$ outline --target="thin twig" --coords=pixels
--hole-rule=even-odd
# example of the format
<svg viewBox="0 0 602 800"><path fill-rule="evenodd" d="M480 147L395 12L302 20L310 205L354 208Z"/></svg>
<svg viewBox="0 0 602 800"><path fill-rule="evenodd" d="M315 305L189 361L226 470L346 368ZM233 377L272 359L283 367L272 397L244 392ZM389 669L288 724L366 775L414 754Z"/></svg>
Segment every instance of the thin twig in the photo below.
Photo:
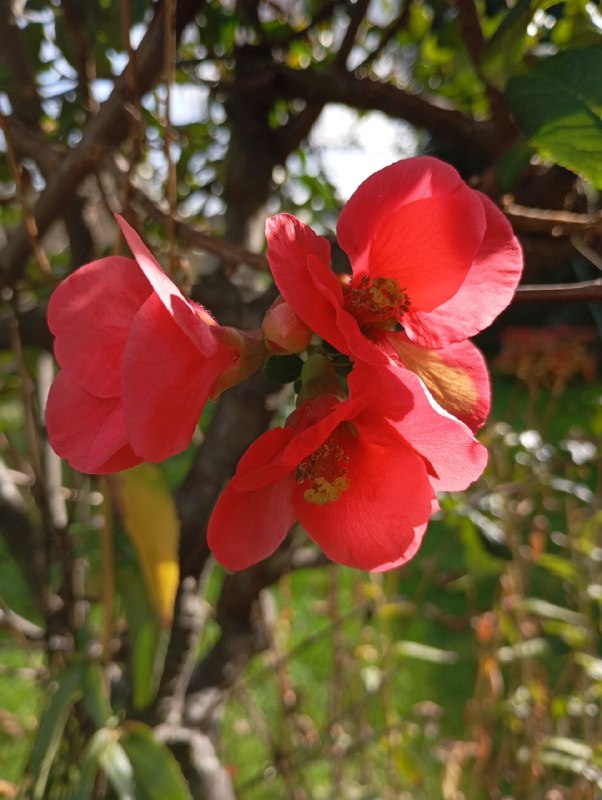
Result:
<svg viewBox="0 0 602 800"><path fill-rule="evenodd" d="M590 246L584 242L582 238L577 234L573 234L570 238L573 246L581 255L598 269L602 272L602 255L600 254Z"/></svg>
<svg viewBox="0 0 602 800"><path fill-rule="evenodd" d="M357 0L357 2L351 7L349 21L344 37L334 62L337 67L345 68L348 57L353 47L359 29L365 17L370 0Z"/></svg>
<svg viewBox="0 0 602 800"><path fill-rule="evenodd" d="M455 0L455 4L458 10L458 14L461 34L467 51L474 66L478 69L485 47L485 41L481 26L478 12L474 0Z"/></svg>
<svg viewBox="0 0 602 800"><path fill-rule="evenodd" d="M21 206L24 222L32 251L42 271L48 278L52 279L52 270L48 258L39 241L38 227L27 197L27 189L24 182L22 166L17 162L11 131L6 116L0 113L0 126L6 142L6 152L10 169L16 188L16 193Z"/></svg>
<svg viewBox="0 0 602 800"><path fill-rule="evenodd" d="M0 628L7 630L28 641L39 642L43 641L45 634L43 629L15 612L11 609L0 599Z"/></svg>
<svg viewBox="0 0 602 800"><path fill-rule="evenodd" d="M143 210L147 216L167 227L169 219L173 220L174 234L184 245L196 247L214 254L226 263L235 264L245 264L259 270L268 270L269 266L265 256L250 251L240 245L220 239L208 233L203 232L189 225L175 214L171 216L168 211L164 210L139 189L133 188L132 202ZM121 179L121 173L116 171L118 179Z"/></svg>
<svg viewBox="0 0 602 800"><path fill-rule="evenodd" d="M381 38L376 48L366 56L357 69L359 71L366 71L369 66L381 55L387 45L397 33L406 27L409 20L411 5L414 0L405 0L399 14L391 22L387 27L382 29L381 34Z"/></svg>
<svg viewBox="0 0 602 800"><path fill-rule="evenodd" d="M578 302L597 303L602 302L602 278L596 280L566 284L524 285L518 287L513 302Z"/></svg>
<svg viewBox="0 0 602 800"><path fill-rule="evenodd" d="M177 182L176 167L173 155L173 145L175 141L171 120L171 87L175 82L176 48L175 13L176 5L175 0L166 0L164 47L165 90L164 115L164 150L167 163L167 200L169 211L167 222L168 262L168 274L173 278L176 273L178 265L176 234L176 228L174 216L177 208Z"/></svg>
<svg viewBox="0 0 602 800"><path fill-rule="evenodd" d="M573 212L552 210L529 207L518 204L510 199L502 203L502 209L516 230L520 232L533 233L539 232L550 233L554 236L567 235L587 232L602 233L602 211L591 214L585 214Z"/></svg>

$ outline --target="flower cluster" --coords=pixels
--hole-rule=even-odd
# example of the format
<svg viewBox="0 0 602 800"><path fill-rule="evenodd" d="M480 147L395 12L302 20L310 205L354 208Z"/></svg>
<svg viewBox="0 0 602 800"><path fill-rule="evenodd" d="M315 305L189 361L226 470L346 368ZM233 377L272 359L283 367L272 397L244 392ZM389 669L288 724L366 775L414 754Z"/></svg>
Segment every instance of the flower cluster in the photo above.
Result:
<svg viewBox="0 0 602 800"><path fill-rule="evenodd" d="M482 355L467 339L487 326L510 301L522 269L521 251L505 217L488 198L467 186L452 167L432 158L421 157L392 164L364 181L344 207L337 226L337 240L349 259L350 274L336 275L330 266L330 244L294 217L283 213L267 220L268 261L281 296L267 312L260 331L248 333L219 326L206 309L187 300L162 271L134 231L122 219L118 220L135 259L109 257L80 268L57 288L49 305L49 324L56 337L55 352L62 369L51 390L47 413L48 434L56 451L82 472L100 473L125 469L143 460L159 461L187 447L205 401L248 376L265 360L300 352L296 407L283 426L269 430L251 445L216 505L208 529L208 542L217 559L229 569L241 570L272 554L297 520L333 561L367 570L387 570L408 560L417 550L431 514L437 508L436 491L464 489L483 472L488 455L474 435L487 416L490 401L489 378Z"/></svg>

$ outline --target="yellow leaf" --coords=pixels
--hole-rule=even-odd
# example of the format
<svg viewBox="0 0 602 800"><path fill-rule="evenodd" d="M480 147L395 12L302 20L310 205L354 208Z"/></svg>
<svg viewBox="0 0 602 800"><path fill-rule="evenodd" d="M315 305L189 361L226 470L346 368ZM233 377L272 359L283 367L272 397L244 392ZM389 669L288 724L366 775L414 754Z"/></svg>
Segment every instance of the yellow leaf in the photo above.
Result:
<svg viewBox="0 0 602 800"><path fill-rule="evenodd" d="M159 469L151 464L143 464L114 476L110 479L115 506L121 517L124 528L135 545L150 598L163 626L170 627L173 619L173 611L179 576L178 550L179 546L179 522L172 497L164 482Z"/></svg>

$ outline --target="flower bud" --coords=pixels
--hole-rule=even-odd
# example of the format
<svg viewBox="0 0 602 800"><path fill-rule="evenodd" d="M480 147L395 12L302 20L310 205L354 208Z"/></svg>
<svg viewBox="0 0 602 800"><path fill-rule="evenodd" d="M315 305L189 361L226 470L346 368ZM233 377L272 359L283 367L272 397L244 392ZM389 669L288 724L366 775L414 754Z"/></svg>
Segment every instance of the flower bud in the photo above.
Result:
<svg viewBox="0 0 602 800"><path fill-rule="evenodd" d="M274 355L283 355L301 352L306 349L310 342L313 333L299 318L288 303L280 295L266 312L262 324L263 333L267 349Z"/></svg>
<svg viewBox="0 0 602 800"><path fill-rule="evenodd" d="M225 369L214 384L211 394L212 399L217 400L223 391L242 382L249 377L261 367L267 356L265 344L260 330L245 331L230 327L215 326L213 333L222 346L229 348L237 354L230 365Z"/></svg>

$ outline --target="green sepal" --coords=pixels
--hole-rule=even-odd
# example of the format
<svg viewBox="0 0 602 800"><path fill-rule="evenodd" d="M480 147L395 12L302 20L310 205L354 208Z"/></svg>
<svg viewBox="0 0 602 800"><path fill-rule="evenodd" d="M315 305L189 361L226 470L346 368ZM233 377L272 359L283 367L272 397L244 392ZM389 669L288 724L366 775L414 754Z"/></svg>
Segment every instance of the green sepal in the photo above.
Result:
<svg viewBox="0 0 602 800"><path fill-rule="evenodd" d="M299 356L295 354L280 356L270 356L266 361L263 368L264 376L272 382L279 384L285 384L297 381L300 377L304 362Z"/></svg>

